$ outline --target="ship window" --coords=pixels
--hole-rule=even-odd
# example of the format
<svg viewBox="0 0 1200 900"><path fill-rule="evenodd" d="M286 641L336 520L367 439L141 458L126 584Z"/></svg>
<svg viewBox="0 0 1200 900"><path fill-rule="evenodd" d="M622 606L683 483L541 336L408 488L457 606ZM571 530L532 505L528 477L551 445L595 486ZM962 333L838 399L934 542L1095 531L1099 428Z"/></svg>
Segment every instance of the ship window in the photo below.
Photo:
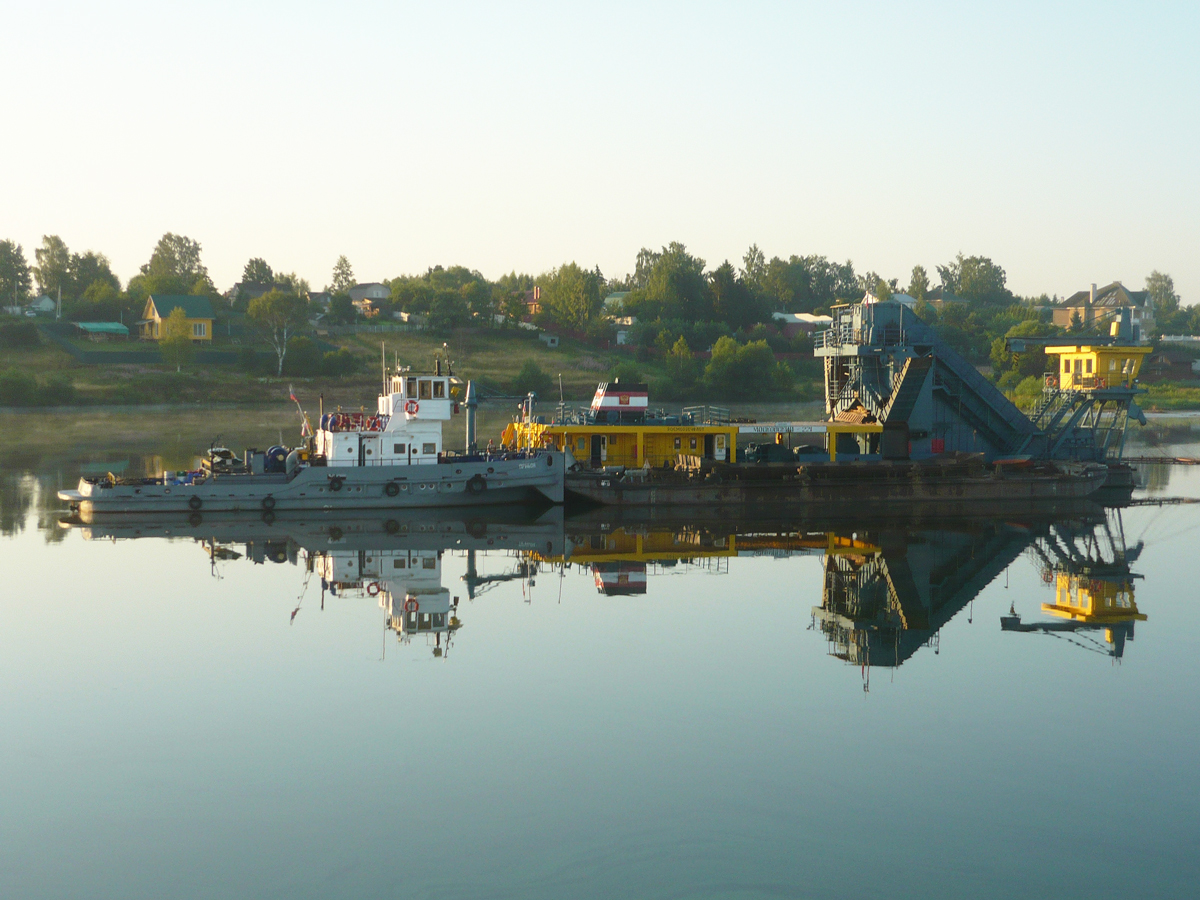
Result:
<svg viewBox="0 0 1200 900"><path fill-rule="evenodd" d="M435 381L433 384L433 398L445 398L445 381Z"/></svg>
<svg viewBox="0 0 1200 900"><path fill-rule="evenodd" d="M399 455L405 455L406 451L405 443L395 443L394 446L394 454Z"/></svg>
<svg viewBox="0 0 1200 900"><path fill-rule="evenodd" d="M681 449L681 437L674 437L674 449L678 450Z"/></svg>
<svg viewBox="0 0 1200 900"><path fill-rule="evenodd" d="M419 380L419 399L431 399L431 382L426 379Z"/></svg>
<svg viewBox="0 0 1200 900"><path fill-rule="evenodd" d="M1109 372L1115 372L1117 368L1117 361L1114 357L1109 360Z"/></svg>
<svg viewBox="0 0 1200 900"><path fill-rule="evenodd" d="M409 377L406 381L406 397L414 397L417 392L417 379Z"/></svg>
<svg viewBox="0 0 1200 900"><path fill-rule="evenodd" d="M1093 362L1090 358L1086 360L1086 373L1091 374L1093 370Z"/></svg>
<svg viewBox="0 0 1200 900"><path fill-rule="evenodd" d="M394 560L394 568L398 569L402 569L406 567L406 560L403 558L398 558Z"/></svg>
<svg viewBox="0 0 1200 900"><path fill-rule="evenodd" d="M690 440L690 449L697 449L697 439L693 436Z"/></svg>
<svg viewBox="0 0 1200 900"><path fill-rule="evenodd" d="M422 569L435 569L437 561L435 557L427 557L422 559Z"/></svg>
<svg viewBox="0 0 1200 900"><path fill-rule="evenodd" d="M436 443L424 443L422 446L422 452L425 454L434 454L437 452Z"/></svg>
<svg viewBox="0 0 1200 900"><path fill-rule="evenodd" d="M576 445L579 450L585 450L585 438L581 436L577 440Z"/></svg>
<svg viewBox="0 0 1200 900"><path fill-rule="evenodd" d="M1070 359L1063 359L1063 374L1069 374L1071 370L1070 367Z"/></svg>

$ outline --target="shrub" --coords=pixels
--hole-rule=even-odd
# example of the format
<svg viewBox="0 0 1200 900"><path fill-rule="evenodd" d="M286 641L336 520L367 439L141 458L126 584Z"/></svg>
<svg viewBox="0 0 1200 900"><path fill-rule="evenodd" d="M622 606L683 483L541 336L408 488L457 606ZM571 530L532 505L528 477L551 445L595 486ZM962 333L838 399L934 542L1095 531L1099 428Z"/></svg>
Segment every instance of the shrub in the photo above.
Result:
<svg viewBox="0 0 1200 900"><path fill-rule="evenodd" d="M540 366L533 360L527 360L510 386L512 393L522 395L532 392L539 394L544 394L550 390L552 383L550 376L542 370Z"/></svg>
<svg viewBox="0 0 1200 900"><path fill-rule="evenodd" d="M290 339L287 345L287 351L283 365L283 374L291 376L314 376L321 373L323 361L323 355L320 350L310 338L301 336Z"/></svg>
<svg viewBox="0 0 1200 900"><path fill-rule="evenodd" d="M343 347L338 350L325 353L322 362L322 371L324 375L336 377L353 373L358 367L359 360L350 352Z"/></svg>
<svg viewBox="0 0 1200 900"><path fill-rule="evenodd" d="M0 373L0 405L9 406L27 406L36 405L40 399L37 381L34 376L14 368L9 369Z"/></svg>
<svg viewBox="0 0 1200 900"><path fill-rule="evenodd" d="M34 324L29 322L10 322L0 326L0 346L12 349L35 347L41 344L40 336Z"/></svg>
<svg viewBox="0 0 1200 900"><path fill-rule="evenodd" d="M621 361L614 366L611 373L611 380L632 383L641 383L644 379L639 367L634 363L630 361Z"/></svg>

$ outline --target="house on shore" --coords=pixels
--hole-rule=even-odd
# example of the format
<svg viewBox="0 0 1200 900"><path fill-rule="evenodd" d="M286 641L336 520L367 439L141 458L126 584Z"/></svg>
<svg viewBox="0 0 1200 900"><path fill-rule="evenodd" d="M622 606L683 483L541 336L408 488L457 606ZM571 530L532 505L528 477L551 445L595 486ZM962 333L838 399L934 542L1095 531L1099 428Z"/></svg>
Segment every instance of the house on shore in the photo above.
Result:
<svg viewBox="0 0 1200 900"><path fill-rule="evenodd" d="M152 294L147 299L142 318L138 323L140 340L158 340L162 335L162 323L176 309L182 309L190 327L191 338L195 342L212 340L213 324L215 316L209 298L201 296L181 295L156 295Z"/></svg>
<svg viewBox="0 0 1200 900"><path fill-rule="evenodd" d="M1054 308L1052 314L1053 324L1064 328L1071 328L1077 315L1084 330L1109 332L1113 324L1118 323L1124 314L1128 312L1134 341L1143 344L1148 343L1154 332L1155 322L1152 303L1148 291L1129 291L1119 280L1099 289L1095 283L1087 291L1079 291L1069 297L1061 307Z"/></svg>

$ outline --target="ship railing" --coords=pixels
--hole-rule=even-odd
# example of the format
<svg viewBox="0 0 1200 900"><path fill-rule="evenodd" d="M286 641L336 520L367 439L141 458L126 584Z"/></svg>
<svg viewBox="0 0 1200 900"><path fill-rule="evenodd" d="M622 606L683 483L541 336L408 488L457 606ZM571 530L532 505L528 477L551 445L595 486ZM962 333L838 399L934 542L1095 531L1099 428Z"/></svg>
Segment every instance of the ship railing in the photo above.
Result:
<svg viewBox="0 0 1200 900"><path fill-rule="evenodd" d="M691 418L691 424L718 425L729 425L731 420L731 413L729 408L716 406L702 405L696 406L684 407L682 411L682 419Z"/></svg>

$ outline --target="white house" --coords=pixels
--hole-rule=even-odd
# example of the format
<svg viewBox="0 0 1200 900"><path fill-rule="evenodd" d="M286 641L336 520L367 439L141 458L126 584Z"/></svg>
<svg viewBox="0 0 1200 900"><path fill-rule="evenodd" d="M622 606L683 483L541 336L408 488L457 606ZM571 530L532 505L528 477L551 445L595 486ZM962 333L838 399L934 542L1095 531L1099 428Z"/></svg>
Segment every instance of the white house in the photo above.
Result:
<svg viewBox="0 0 1200 900"><path fill-rule="evenodd" d="M57 308L57 302L52 298L46 295L41 295L28 305L27 309L41 315L47 315L54 314Z"/></svg>

